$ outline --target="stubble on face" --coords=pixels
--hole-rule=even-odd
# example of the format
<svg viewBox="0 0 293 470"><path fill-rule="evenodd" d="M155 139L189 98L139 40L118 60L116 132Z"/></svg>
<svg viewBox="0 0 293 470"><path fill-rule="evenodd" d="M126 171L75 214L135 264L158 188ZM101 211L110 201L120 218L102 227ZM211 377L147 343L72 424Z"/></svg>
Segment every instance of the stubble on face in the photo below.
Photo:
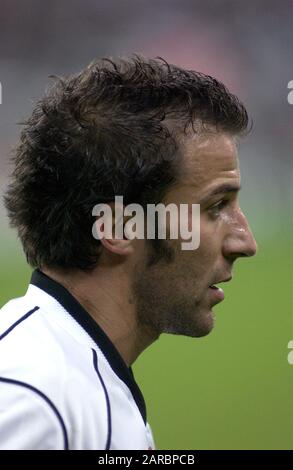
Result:
<svg viewBox="0 0 293 470"><path fill-rule="evenodd" d="M158 333L168 333L193 337L206 336L214 327L214 315L212 311L213 301L209 287L223 272L223 259L221 259L221 233L216 231L214 226L203 216L201 220L201 244L197 250L181 251L181 240L156 240L160 245L159 257L158 252L150 241L146 241L144 259L136 266L133 287L138 321L140 325L147 327ZM197 203L209 186L213 185L217 182L230 181L238 171L238 163L233 139L225 136L214 136L209 140L202 140L196 150L196 144L190 141L187 149L190 154L189 162L191 162L185 181L177 187L173 188L165 203L175 202L184 203Z"/></svg>
<svg viewBox="0 0 293 470"><path fill-rule="evenodd" d="M192 266L188 252L182 252L178 240L174 241L162 241L166 246L167 253L173 252L173 257L162 258L150 266L149 260L155 256L153 252L154 248L149 244L144 265L137 266L133 287L138 322L141 327L149 328L158 334L165 333L198 337L208 334L214 326L214 317L211 311L207 314L202 307L205 302L205 291L201 289L196 280L199 276L200 266Z"/></svg>

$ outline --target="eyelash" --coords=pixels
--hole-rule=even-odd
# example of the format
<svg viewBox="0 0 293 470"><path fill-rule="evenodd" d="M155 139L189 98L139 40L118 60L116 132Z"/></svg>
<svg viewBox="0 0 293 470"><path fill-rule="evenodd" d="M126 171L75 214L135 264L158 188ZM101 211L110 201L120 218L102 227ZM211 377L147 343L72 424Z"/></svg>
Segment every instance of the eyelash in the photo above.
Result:
<svg viewBox="0 0 293 470"><path fill-rule="evenodd" d="M217 213L223 208L228 205L229 201L228 199L223 199L225 200L222 200L212 206L211 206L209 210L213 212L214 214Z"/></svg>

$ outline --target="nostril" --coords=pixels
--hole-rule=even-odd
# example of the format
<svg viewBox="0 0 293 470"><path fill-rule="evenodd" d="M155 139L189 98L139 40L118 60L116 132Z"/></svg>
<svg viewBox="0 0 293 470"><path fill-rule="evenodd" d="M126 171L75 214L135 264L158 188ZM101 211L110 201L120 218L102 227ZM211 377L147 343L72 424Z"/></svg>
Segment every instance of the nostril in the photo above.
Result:
<svg viewBox="0 0 293 470"><path fill-rule="evenodd" d="M235 230L225 239L223 243L222 250L223 255L226 259L230 259L234 261L238 258L251 257L255 255L257 251L257 245L253 235L249 228L247 230L235 231Z"/></svg>
<svg viewBox="0 0 293 470"><path fill-rule="evenodd" d="M257 252L258 247L256 242L252 234L251 233L252 241L251 239L251 244L247 251L248 251L247 257L248 256L254 256Z"/></svg>

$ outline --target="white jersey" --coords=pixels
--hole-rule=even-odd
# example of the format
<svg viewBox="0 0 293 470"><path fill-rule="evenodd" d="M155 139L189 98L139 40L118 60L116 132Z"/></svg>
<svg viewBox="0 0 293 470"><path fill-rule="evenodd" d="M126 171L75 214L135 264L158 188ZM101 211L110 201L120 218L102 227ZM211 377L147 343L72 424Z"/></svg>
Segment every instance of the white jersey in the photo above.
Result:
<svg viewBox="0 0 293 470"><path fill-rule="evenodd" d="M0 311L0 449L31 449L36 450L59 449L117 450L130 449L155 449L151 430L146 418L145 402L132 374L115 347L103 331L71 294L62 286L39 271L34 271L26 296L8 302Z"/></svg>

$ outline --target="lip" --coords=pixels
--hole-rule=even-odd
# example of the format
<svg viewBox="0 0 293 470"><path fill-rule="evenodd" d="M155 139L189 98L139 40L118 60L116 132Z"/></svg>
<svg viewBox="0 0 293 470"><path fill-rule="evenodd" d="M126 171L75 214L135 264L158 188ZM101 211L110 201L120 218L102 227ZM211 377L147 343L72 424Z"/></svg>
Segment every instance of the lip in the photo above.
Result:
<svg viewBox="0 0 293 470"><path fill-rule="evenodd" d="M224 300L225 296L224 292L221 288L214 286L216 287L208 287L209 291L213 297L214 297L217 302L215 303L218 303Z"/></svg>
<svg viewBox="0 0 293 470"><path fill-rule="evenodd" d="M210 285L215 285L221 283L228 282L232 280L232 275L229 276L223 279L218 280L212 284Z"/></svg>

